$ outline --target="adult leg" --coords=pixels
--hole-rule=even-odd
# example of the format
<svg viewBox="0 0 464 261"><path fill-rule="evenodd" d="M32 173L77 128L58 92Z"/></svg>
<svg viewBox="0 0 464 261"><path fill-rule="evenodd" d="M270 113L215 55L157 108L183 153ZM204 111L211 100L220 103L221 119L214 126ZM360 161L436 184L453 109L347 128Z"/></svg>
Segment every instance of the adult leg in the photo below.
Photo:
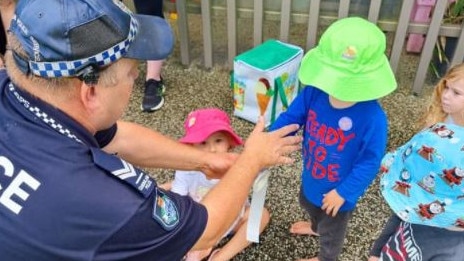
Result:
<svg viewBox="0 0 464 261"><path fill-rule="evenodd" d="M140 14L157 16L163 18L164 18L163 7L163 0L149 0L151 1L143 0L134 0L134 5L137 13ZM147 61L147 65L146 80L153 79L161 82L161 71L163 60L150 60L152 61Z"/></svg>
<svg viewBox="0 0 464 261"><path fill-rule="evenodd" d="M164 18L163 9L163 0L133 0L134 6L138 14L150 15L157 16L163 18Z"/></svg>
<svg viewBox="0 0 464 261"><path fill-rule="evenodd" d="M142 111L148 112L152 112L159 109L163 106L164 102L164 98L165 86L161 74L162 67L164 60L150 60L146 62L146 80L144 86L144 95L141 106ZM140 14L157 16L159 17L164 18L163 7L163 0L134 0L134 5L137 13Z"/></svg>

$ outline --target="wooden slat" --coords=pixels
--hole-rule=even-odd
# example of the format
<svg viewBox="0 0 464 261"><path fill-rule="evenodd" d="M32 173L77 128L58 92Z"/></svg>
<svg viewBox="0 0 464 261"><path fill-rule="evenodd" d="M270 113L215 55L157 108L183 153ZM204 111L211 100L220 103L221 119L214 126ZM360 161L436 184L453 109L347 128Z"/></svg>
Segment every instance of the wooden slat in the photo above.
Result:
<svg viewBox="0 0 464 261"><path fill-rule="evenodd" d="M213 60L212 55L213 55L212 44L213 46L212 39L212 27L211 8L210 1L208 0L201 0L201 6L203 38L204 56L204 64L206 68L212 68L213 64Z"/></svg>
<svg viewBox="0 0 464 261"><path fill-rule="evenodd" d="M263 42L263 31L262 33L263 27L263 19L264 13L263 0L254 0L254 13L253 11L254 17L254 34L253 43L255 47Z"/></svg>
<svg viewBox="0 0 464 261"><path fill-rule="evenodd" d="M189 33L188 26L187 15L186 0L176 0L176 9L178 16L177 22L178 30L178 36L180 44L180 49L181 63L184 65L189 65L190 63Z"/></svg>
<svg viewBox="0 0 464 261"><path fill-rule="evenodd" d="M439 34L440 25L446 8L448 4L448 1L437 1L434 10L430 25L425 40L421 55L420 57L419 64L414 81L412 88L413 93L417 95L421 93L432 56L436 41Z"/></svg>
<svg viewBox="0 0 464 261"><path fill-rule="evenodd" d="M322 0L310 0L310 6L308 24L308 29L306 43L306 50L309 50L315 46L317 41L317 34L319 22L320 2Z"/></svg>
<svg viewBox="0 0 464 261"><path fill-rule="evenodd" d="M339 20L341 18L349 17L348 16L349 14L350 0L340 0L338 15Z"/></svg>
<svg viewBox="0 0 464 261"><path fill-rule="evenodd" d="M372 22L373 23L377 23L379 16L382 0L371 0L368 15L368 20Z"/></svg>
<svg viewBox="0 0 464 261"><path fill-rule="evenodd" d="M403 1L399 19L396 29L395 37L390 55L390 64L392 69L394 73L396 73L403 48L407 32L409 20L410 20L410 15L413 7L414 1Z"/></svg>
<svg viewBox="0 0 464 261"><path fill-rule="evenodd" d="M291 0L282 0L281 8L280 35L279 39L284 42L288 42L289 38L290 25L291 9Z"/></svg>
<svg viewBox="0 0 464 261"><path fill-rule="evenodd" d="M318 42L317 36L322 28L338 19L349 16L350 0L340 0L335 4L338 8L338 16L320 16L321 0L309 0L309 11L300 10L292 14L292 0L282 0L280 10L264 11L264 0L253 0L253 8L237 8L240 1L232 0L227 0L225 5L210 5L216 1L206 0L201 0L201 9L191 4L187 6L187 0L175 0L178 14L177 24L179 33L181 62L185 65L190 64L189 49L189 39L187 13L191 12L202 13L202 22L205 68L213 67L213 52L212 21L211 17L213 10L215 14L227 15L228 66L232 68L234 58L237 54L237 44L240 28L237 28L239 16L253 19L253 42L254 46L261 44L263 40L263 30L264 18L275 21L280 20L280 32L279 39L288 42L291 23L307 23L306 51L314 47ZM430 23L411 22L410 18L415 0L402 1L401 10L398 21L386 20L379 20L382 0L370 0L368 12L368 20L377 24L383 31L395 33L389 59L392 69L396 74L402 55L408 33L425 34L426 37L413 83L411 87L413 94L420 94L424 85L430 62L433 55L436 40L438 36L458 37L457 46L450 63L454 65L462 62L464 58L464 26L446 25L440 25L448 1L437 1Z"/></svg>
<svg viewBox="0 0 464 261"><path fill-rule="evenodd" d="M451 61L451 65L449 66L453 66L462 63L464 59L464 22L461 26L461 33L457 42L456 48L453 56Z"/></svg>
<svg viewBox="0 0 464 261"><path fill-rule="evenodd" d="M229 68L233 68L233 60L237 54L237 20L236 1L234 0L227 0L227 21L228 49L228 64Z"/></svg>

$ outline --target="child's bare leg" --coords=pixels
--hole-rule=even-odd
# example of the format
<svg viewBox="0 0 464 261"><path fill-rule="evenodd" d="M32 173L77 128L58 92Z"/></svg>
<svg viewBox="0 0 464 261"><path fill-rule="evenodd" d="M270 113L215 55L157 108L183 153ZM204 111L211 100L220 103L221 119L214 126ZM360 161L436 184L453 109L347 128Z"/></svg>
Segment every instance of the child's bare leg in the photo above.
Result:
<svg viewBox="0 0 464 261"><path fill-rule="evenodd" d="M186 256L185 257L184 261L201 261L211 253L212 248L208 248L210 249L197 250L188 252Z"/></svg>
<svg viewBox="0 0 464 261"><path fill-rule="evenodd" d="M314 258L306 259L298 259L298 261L319 261L318 257L312 257Z"/></svg>
<svg viewBox="0 0 464 261"><path fill-rule="evenodd" d="M311 222L307 221L296 221L298 222L293 223L290 228L290 233L300 235L306 235L315 236L319 236L319 234L315 233L311 228Z"/></svg>
<svg viewBox="0 0 464 261"><path fill-rule="evenodd" d="M232 238L218 251L211 256L209 260L220 260L222 261L231 259L237 254L245 248L250 245L251 242L247 241L246 237L247 225L249 213L249 207L248 207L241 222L238 224L238 228L236 232ZM264 207L260 224L260 234L265 229L269 222L270 218L269 211Z"/></svg>

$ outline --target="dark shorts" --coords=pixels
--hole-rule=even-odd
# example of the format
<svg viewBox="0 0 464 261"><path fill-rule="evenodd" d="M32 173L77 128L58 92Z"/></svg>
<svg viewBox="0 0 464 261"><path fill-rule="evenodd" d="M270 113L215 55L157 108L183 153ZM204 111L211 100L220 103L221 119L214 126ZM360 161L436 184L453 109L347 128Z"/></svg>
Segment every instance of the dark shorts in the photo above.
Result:
<svg viewBox="0 0 464 261"><path fill-rule="evenodd" d="M2 55L4 55L6 50L6 36L3 24L4 23L0 22L0 53ZM0 20L1 22L1 13L0 15Z"/></svg>
<svg viewBox="0 0 464 261"><path fill-rule="evenodd" d="M336 261L342 250L345 237L349 220L351 219L353 211L338 212L336 216L334 217L328 215L319 207L314 205L305 198L301 188L299 198L300 204L307 212L309 214L312 225L312 230L320 235L319 239L320 245L320 250L318 255L319 261Z"/></svg>
<svg viewBox="0 0 464 261"><path fill-rule="evenodd" d="M402 260L407 261L462 261L464 253L464 232L460 231L453 231L442 228L433 227L408 223L401 220L396 215L392 215L388 221L379 237L375 242L371 251L370 255L381 257L381 260L388 261Z"/></svg>
<svg viewBox="0 0 464 261"><path fill-rule="evenodd" d="M134 0L133 2L137 13L139 14L150 15L156 16L164 18L163 9L163 0Z"/></svg>

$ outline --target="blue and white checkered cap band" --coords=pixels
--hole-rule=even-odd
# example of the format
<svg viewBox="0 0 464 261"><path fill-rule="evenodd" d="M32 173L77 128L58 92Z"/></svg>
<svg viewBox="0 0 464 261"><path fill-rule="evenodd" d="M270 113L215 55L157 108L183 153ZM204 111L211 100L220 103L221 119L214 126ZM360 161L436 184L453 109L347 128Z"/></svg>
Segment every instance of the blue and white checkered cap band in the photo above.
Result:
<svg viewBox="0 0 464 261"><path fill-rule="evenodd" d="M46 62L39 62L29 61L29 66L33 74L43 77L63 77L76 76L79 71L85 66L89 64L96 64L100 67L108 65L121 58L127 51L134 39L138 31L138 21L131 15L131 21L128 37L123 41L102 52L90 57L72 61Z"/></svg>

